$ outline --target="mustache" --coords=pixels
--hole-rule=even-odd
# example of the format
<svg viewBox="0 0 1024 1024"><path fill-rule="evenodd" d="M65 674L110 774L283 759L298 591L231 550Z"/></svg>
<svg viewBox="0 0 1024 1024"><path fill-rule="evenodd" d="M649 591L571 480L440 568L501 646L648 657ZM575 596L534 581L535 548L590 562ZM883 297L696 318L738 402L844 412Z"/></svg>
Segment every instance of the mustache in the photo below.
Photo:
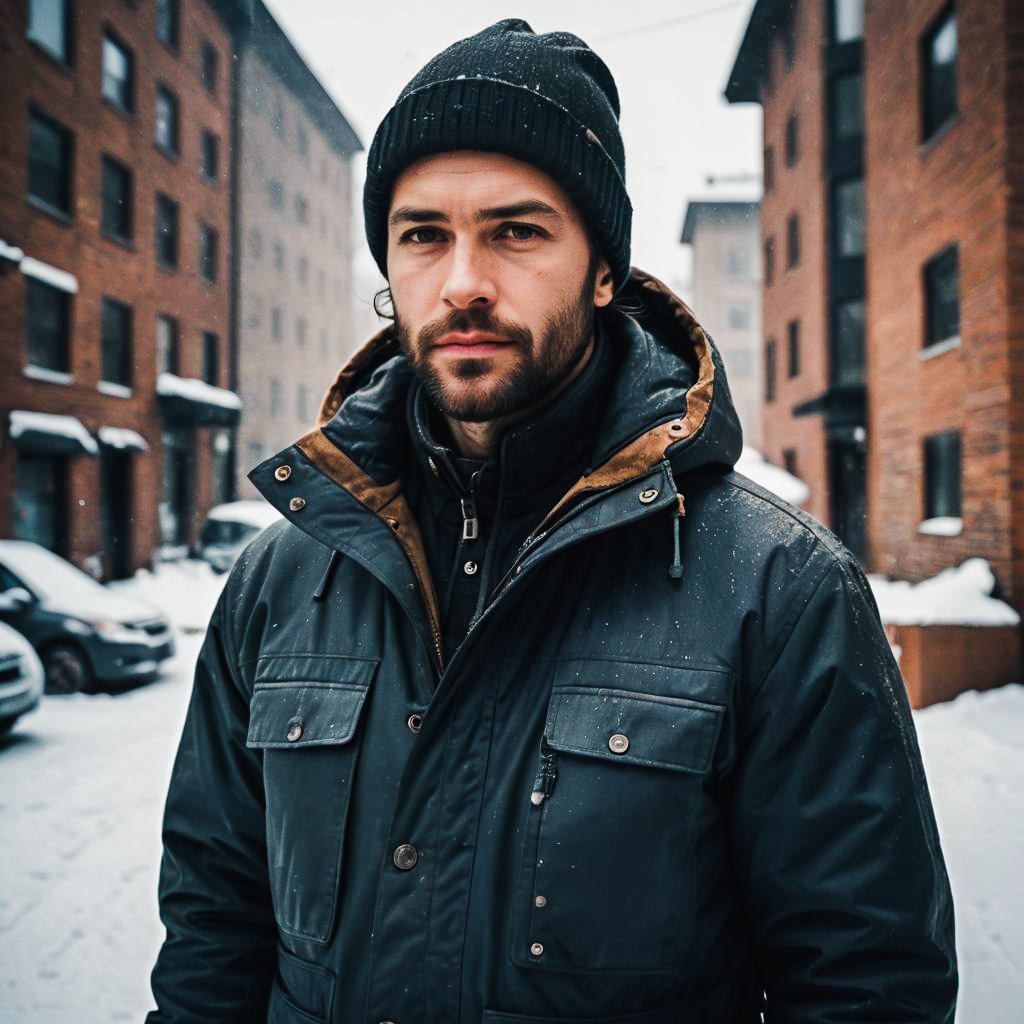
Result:
<svg viewBox="0 0 1024 1024"><path fill-rule="evenodd" d="M527 328L509 321L504 321L497 317L488 309L477 307L471 307L454 311L440 319L427 324L419 331L418 338L420 352L436 344L442 337L451 332L464 333L478 331L497 335L528 348L532 347L532 332Z"/></svg>

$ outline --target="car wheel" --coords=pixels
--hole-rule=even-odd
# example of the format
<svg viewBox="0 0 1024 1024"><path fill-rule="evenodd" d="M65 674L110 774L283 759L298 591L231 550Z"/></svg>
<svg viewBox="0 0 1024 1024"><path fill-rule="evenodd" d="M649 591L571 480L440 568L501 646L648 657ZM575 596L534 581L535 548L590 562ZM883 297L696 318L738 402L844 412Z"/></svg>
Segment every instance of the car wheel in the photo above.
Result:
<svg viewBox="0 0 1024 1024"><path fill-rule="evenodd" d="M90 682L90 670L82 652L75 647L60 644L48 648L44 653L42 659L44 671L44 691L48 694L71 694L87 690Z"/></svg>

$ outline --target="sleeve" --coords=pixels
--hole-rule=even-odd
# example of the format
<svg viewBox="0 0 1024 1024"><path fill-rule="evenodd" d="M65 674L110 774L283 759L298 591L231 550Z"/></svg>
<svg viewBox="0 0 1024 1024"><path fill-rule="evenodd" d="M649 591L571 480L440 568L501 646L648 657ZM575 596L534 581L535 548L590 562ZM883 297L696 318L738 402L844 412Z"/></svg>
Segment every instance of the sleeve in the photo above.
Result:
<svg viewBox="0 0 1024 1024"><path fill-rule="evenodd" d="M257 751L245 748L250 703L237 679L226 627L229 582L215 610L197 664L191 700L172 773L165 811L159 889L160 915L167 933L152 974L151 985L158 1008L147 1016L145 1024L163 1024L248 1022L265 1019L270 986L275 973L276 931L269 892L261 762Z"/></svg>
<svg viewBox="0 0 1024 1024"><path fill-rule="evenodd" d="M952 900L908 701L867 582L851 558L836 560L826 568L738 719L738 753L728 811L732 850L759 956L766 999L765 1024L831 1024L841 1022L953 1022L957 983Z"/></svg>

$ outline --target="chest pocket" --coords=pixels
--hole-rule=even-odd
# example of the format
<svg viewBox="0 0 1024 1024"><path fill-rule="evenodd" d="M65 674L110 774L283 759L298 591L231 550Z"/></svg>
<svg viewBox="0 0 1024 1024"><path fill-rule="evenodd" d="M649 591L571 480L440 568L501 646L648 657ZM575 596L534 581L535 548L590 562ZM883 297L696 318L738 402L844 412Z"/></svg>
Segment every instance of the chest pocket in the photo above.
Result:
<svg viewBox="0 0 1024 1024"><path fill-rule="evenodd" d="M324 944L329 940L338 907L346 821L358 757L358 725L378 661L334 656L279 655L264 658L258 663L251 702L247 746L262 749L270 887L278 926L286 934Z"/></svg>
<svg viewBox="0 0 1024 1024"><path fill-rule="evenodd" d="M692 916L692 874L689 851L693 841L693 808L711 764L723 713L721 706L683 699L600 687L556 686L552 693L528 820L513 929L512 960L519 966L583 973L650 973L677 967L689 944Z"/></svg>

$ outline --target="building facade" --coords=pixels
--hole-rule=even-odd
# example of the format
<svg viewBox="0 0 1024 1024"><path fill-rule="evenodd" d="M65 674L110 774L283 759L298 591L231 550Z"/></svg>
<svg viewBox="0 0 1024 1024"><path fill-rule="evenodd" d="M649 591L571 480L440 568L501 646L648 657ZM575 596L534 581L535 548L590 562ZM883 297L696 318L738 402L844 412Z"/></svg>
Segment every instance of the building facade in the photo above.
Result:
<svg viewBox="0 0 1024 1024"><path fill-rule="evenodd" d="M851 0L758 1L752 14L725 92L732 102L759 102L764 110L765 176L761 234L764 256L765 450L772 458L792 459L813 490L809 510L834 528L872 570L916 581L976 555L989 560L1003 595L1024 612L1024 39L1024 9L1009 0L912 0L899 6Z"/></svg>
<svg viewBox="0 0 1024 1024"><path fill-rule="evenodd" d="M0 175L0 536L37 541L104 577L125 576L147 562L160 545L181 547L193 540L204 509L231 491L231 431L240 404L228 385L230 329L231 197L226 173L231 164L231 39L226 22L205 0L128 4L115 0L27 0L5 5L0 16L0 48L6 57L0 112L5 129Z"/></svg>
<svg viewBox="0 0 1024 1024"><path fill-rule="evenodd" d="M712 336L723 358L731 392L743 430L744 443L760 450L762 439L761 400L761 252L758 202L709 200L690 202L687 206L680 242L692 246L692 289L693 307L702 324Z"/></svg>
<svg viewBox="0 0 1024 1024"><path fill-rule="evenodd" d="M246 409L239 429L238 492L246 497L257 494L244 476L250 468L312 428L322 397L353 347L351 281L351 157L363 148L355 132L261 4L240 39L238 70L238 227L240 243L237 286L238 318L238 388Z"/></svg>

